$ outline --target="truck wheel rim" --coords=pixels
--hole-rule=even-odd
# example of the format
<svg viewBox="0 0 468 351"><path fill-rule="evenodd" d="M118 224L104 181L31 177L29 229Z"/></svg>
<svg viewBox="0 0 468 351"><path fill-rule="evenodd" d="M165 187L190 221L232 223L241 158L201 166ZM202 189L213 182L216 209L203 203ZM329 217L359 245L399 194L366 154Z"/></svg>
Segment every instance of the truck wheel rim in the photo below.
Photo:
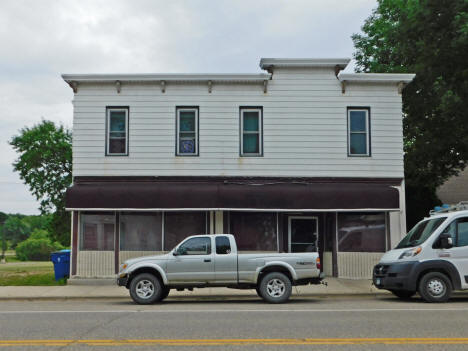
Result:
<svg viewBox="0 0 468 351"><path fill-rule="evenodd" d="M268 282L266 288L269 295L276 298L281 297L285 292L286 287L285 286L284 282L279 279L274 278L269 281Z"/></svg>
<svg viewBox="0 0 468 351"><path fill-rule="evenodd" d="M148 280L142 280L137 283L136 288L136 292L137 296L143 299L147 299L151 297L154 293L154 286L152 282Z"/></svg>
<svg viewBox="0 0 468 351"><path fill-rule="evenodd" d="M427 287L427 289L430 294L435 297L436 297L440 296L444 294L446 289L445 290L445 285L441 280L437 279L432 279L428 282Z"/></svg>

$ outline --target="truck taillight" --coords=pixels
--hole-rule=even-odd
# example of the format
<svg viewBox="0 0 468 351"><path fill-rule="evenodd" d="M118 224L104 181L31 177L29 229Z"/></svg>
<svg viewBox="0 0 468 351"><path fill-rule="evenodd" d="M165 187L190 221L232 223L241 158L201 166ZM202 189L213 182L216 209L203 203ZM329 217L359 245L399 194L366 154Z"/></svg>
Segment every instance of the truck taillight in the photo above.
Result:
<svg viewBox="0 0 468 351"><path fill-rule="evenodd" d="M316 261L316 265L317 269L321 269L321 262L319 257L317 257Z"/></svg>

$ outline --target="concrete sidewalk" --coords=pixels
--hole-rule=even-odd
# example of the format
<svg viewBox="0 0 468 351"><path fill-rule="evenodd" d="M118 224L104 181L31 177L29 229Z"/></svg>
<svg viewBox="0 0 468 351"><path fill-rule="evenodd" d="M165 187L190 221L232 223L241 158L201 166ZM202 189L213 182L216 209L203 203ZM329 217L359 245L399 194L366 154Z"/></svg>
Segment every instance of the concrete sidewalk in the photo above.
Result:
<svg viewBox="0 0 468 351"><path fill-rule="evenodd" d="M17 299L88 299L111 298L129 298L129 294L127 288L115 286L115 280L101 280L102 284L95 284L99 281L89 281L75 282L66 286L0 286L0 300ZM315 296L338 295L365 295L388 294L388 292L376 289L372 284L371 280L358 280L331 278L325 278L329 286L321 285L313 285L293 287L293 296ZM211 297L218 298L255 297L257 293L253 290L239 290L224 288L205 288L201 289L194 289L193 292L187 290L180 292L172 289L169 298Z"/></svg>

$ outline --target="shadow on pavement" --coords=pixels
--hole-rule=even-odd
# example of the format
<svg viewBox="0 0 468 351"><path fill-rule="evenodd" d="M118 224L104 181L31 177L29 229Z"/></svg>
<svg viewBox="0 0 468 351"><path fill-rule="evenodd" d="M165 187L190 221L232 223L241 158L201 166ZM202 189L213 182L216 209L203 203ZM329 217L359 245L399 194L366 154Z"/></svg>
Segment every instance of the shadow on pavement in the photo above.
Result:
<svg viewBox="0 0 468 351"><path fill-rule="evenodd" d="M226 297L219 298L215 297L193 297L189 296L187 297L175 297L173 298L169 297L162 302L154 304L154 306L162 306L190 304L192 305L201 304L228 304L237 305L241 304L246 305L255 305L274 306L274 304L269 304L265 302L258 298L248 298L242 299L237 296L232 298ZM280 305L292 305L299 304L307 302L317 302L312 299L299 299L295 298L290 300L286 303ZM111 304L115 305L136 305L129 296L128 301L116 301Z"/></svg>

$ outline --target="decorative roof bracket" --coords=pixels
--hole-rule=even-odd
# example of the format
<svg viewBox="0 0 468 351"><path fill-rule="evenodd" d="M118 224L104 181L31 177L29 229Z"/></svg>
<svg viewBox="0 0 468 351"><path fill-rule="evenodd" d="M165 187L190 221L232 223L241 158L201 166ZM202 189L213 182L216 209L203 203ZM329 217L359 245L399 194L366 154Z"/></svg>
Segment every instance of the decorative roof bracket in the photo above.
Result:
<svg viewBox="0 0 468 351"><path fill-rule="evenodd" d="M268 80L264 80L263 83L263 92L266 93L267 93L268 89L267 90L268 84Z"/></svg>
<svg viewBox="0 0 468 351"><path fill-rule="evenodd" d="M212 91L212 80L208 80L208 93L211 93Z"/></svg>
<svg viewBox="0 0 468 351"><path fill-rule="evenodd" d="M78 83L76 81L72 81L67 83L69 84L69 85L72 89L75 94L77 93L78 89Z"/></svg>
<svg viewBox="0 0 468 351"><path fill-rule="evenodd" d="M164 93L165 93L166 89L166 81L164 80L162 80L160 84L161 84L161 92Z"/></svg>
<svg viewBox="0 0 468 351"><path fill-rule="evenodd" d="M399 82L397 86L398 86L398 94L400 94L401 95L404 88L406 84L402 81L400 82Z"/></svg>
<svg viewBox="0 0 468 351"><path fill-rule="evenodd" d="M336 65L334 69L335 75L337 78L339 73L342 69L340 66L341 65Z"/></svg>
<svg viewBox="0 0 468 351"><path fill-rule="evenodd" d="M121 83L118 79L115 83L117 92L118 93L120 94L121 90Z"/></svg>

